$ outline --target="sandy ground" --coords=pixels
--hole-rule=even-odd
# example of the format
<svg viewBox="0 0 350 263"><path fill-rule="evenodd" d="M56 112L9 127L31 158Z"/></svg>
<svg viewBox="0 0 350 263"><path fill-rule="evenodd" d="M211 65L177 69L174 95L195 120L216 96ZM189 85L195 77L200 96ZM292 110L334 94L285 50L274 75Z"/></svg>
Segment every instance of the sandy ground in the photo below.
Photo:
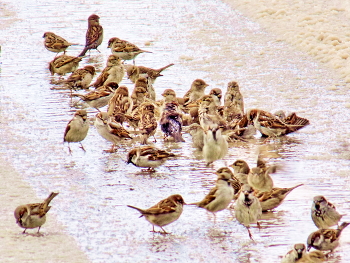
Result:
<svg viewBox="0 0 350 263"><path fill-rule="evenodd" d="M238 1L228 0L223 0L234 8L240 11L246 16L259 22L259 24L278 35L279 39L287 42L297 47L311 55L321 62L326 64L337 71L346 82L350 83L350 64L348 59L350 55L350 34L350 3L347 1L316 1L312 0L298 1L292 1L284 0L280 1L266 0L259 1L249 0L242 0Z"/></svg>
<svg viewBox="0 0 350 263"><path fill-rule="evenodd" d="M28 235L22 235L23 229L19 228L15 223L15 219L13 216L13 212L16 207L21 204L41 202L47 196L37 197L31 187L23 179L21 175L17 173L15 169L8 164L4 159L0 158L0 174L1 182L0 189L0 202L2 205L0 216L0 262L88 262L87 258L84 253L80 250L75 241L71 236L65 234L65 229L55 218L52 214L48 215L46 223L42 226L41 237L37 234L35 229L27 229ZM55 258L50 258L51 254L50 251L55 251ZM35 241L35 249L30 249L33 245ZM65 240L63 244L61 240ZM52 204L55 204L53 199Z"/></svg>

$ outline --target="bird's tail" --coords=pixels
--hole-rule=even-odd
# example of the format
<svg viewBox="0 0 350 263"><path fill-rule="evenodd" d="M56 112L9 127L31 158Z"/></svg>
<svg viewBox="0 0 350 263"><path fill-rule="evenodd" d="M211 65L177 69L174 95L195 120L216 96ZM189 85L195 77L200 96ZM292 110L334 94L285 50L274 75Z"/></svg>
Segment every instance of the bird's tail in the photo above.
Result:
<svg viewBox="0 0 350 263"><path fill-rule="evenodd" d="M39 209L39 214L41 217L45 215L50 209L51 207L50 208L49 204L55 196L56 196L60 193L56 193L52 192L45 200L41 205Z"/></svg>
<svg viewBox="0 0 350 263"><path fill-rule="evenodd" d="M85 56L86 52L88 51L88 47L84 47L83 51L80 53L78 57L82 57Z"/></svg>
<svg viewBox="0 0 350 263"><path fill-rule="evenodd" d="M157 71L160 73L161 72L169 67L173 66L175 64L172 63L168 65L158 69Z"/></svg>
<svg viewBox="0 0 350 263"><path fill-rule="evenodd" d="M346 228L350 223L348 222L343 222L338 228L339 231L337 236L339 236L341 234L342 230Z"/></svg>
<svg viewBox="0 0 350 263"><path fill-rule="evenodd" d="M127 205L129 207L134 209L138 211L142 214L140 217L142 217L143 216L144 210L141 209L133 206Z"/></svg>

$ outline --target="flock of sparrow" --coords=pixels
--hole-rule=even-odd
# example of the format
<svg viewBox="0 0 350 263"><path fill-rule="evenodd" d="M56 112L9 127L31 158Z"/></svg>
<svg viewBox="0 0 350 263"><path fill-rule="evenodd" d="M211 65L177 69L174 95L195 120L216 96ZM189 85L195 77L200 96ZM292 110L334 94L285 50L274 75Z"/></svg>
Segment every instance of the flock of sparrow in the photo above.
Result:
<svg viewBox="0 0 350 263"><path fill-rule="evenodd" d="M244 110L243 96L236 81L229 82L222 107L222 90L214 87L207 96L204 91L208 85L203 79L195 79L184 97L178 97L173 89L163 90L163 100L156 100L156 93L153 85L162 72L173 64L158 69L154 69L135 65L135 57L142 53L148 52L127 41L114 37L109 40L108 45L112 53L108 58L106 66L92 85L91 83L95 74L95 69L91 64L77 70L79 64L87 51L98 48L103 39L103 29L99 22L99 16L93 14L88 19L85 47L78 57L65 55L66 49L73 44L53 33L46 31L44 44L47 50L57 53L55 58L48 64L51 74L63 75L72 72L64 82L72 91L71 95L76 96L98 111L93 124L100 135L113 145L107 152L114 152L123 139L142 144L130 150L127 157L127 162L139 167L147 168L147 172L154 172L156 168L175 155L147 144L151 136L156 143L155 134L159 125L164 135L164 140L177 143L185 142L182 136L183 126L188 126L187 130L191 135L194 147L201 151L208 166L215 161L223 158L228 150L228 142L235 140L247 142L259 131L263 137L272 138L294 132L310 123L307 119L299 117L294 113L287 115L282 111L272 113L258 109ZM237 160L229 167L220 168L216 171L217 179L216 184L200 202L190 204L203 208L214 214L227 208L234 199L235 218L247 228L250 238L254 240L248 226L255 223L260 228L259 219L263 212L274 209L280 205L291 191L302 184L289 188L275 188L271 174L276 171L276 166L269 166L260 155L257 161L257 167L250 168L245 160ZM282 263L303 262L320 262L326 260L326 255L322 251L332 252L338 245L341 232L350 223L344 222L339 225L342 216L337 212L335 207L322 196L315 196L313 202L310 215L318 230L309 235L306 246L302 243L294 245L293 249L283 257ZM160 227L165 235L163 227L177 220L182 213L185 202L181 195L174 194L147 209L142 209L132 206L127 206L140 212L151 225ZM49 203L58 193L53 192L43 203L29 204L17 207L14 214L18 225L26 230L38 227L38 233L46 218L46 214L50 209ZM69 143L78 142L83 150L86 151L81 143L87 135L90 126L86 110L80 109L75 112L73 119L68 124L64 133L64 142L68 142L69 153L71 153ZM135 85L131 96L127 87L119 85L126 74ZM84 95L72 92L79 89L87 90L91 87L96 88ZM104 106L108 107L106 113L99 110ZM133 64L123 64L127 60L133 60ZM307 253L312 247L317 250ZM61 51L65 54L57 56ZM338 225L336 229L329 228Z"/></svg>

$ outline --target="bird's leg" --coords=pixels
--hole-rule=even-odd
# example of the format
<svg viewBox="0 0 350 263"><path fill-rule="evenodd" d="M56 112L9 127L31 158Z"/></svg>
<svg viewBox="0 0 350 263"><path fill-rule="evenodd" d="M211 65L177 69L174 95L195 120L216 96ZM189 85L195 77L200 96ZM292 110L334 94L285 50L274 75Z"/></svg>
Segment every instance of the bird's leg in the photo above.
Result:
<svg viewBox="0 0 350 263"><path fill-rule="evenodd" d="M155 144L157 141L154 135L153 136Z"/></svg>
<svg viewBox="0 0 350 263"><path fill-rule="evenodd" d="M261 226L259 222L258 221L257 224L259 230L260 232Z"/></svg>
<svg viewBox="0 0 350 263"><path fill-rule="evenodd" d="M250 239L255 242L251 233L249 227L245 227L247 228Z"/></svg>
<svg viewBox="0 0 350 263"><path fill-rule="evenodd" d="M79 147L84 150L85 153L86 151L81 142L80 143L81 146Z"/></svg>
<svg viewBox="0 0 350 263"><path fill-rule="evenodd" d="M42 226L39 226L38 229L37 233L38 235L41 227Z"/></svg>
<svg viewBox="0 0 350 263"><path fill-rule="evenodd" d="M163 230L162 234L169 234L169 233L165 231L162 227L159 227Z"/></svg>
<svg viewBox="0 0 350 263"><path fill-rule="evenodd" d="M101 53L97 48L95 49L100 53Z"/></svg>
<svg viewBox="0 0 350 263"><path fill-rule="evenodd" d="M72 151L70 147L69 142L68 144L69 154L72 155Z"/></svg>
<svg viewBox="0 0 350 263"><path fill-rule="evenodd" d="M26 227L25 230L21 233L24 234L25 234L25 233L27 229Z"/></svg>

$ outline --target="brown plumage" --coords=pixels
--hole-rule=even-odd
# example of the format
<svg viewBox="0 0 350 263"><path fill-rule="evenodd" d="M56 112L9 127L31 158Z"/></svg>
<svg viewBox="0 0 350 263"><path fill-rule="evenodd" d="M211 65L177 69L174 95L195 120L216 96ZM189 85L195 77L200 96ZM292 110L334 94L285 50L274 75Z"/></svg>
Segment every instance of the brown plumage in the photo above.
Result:
<svg viewBox="0 0 350 263"><path fill-rule="evenodd" d="M85 55L88 50L94 49L98 50L98 46L102 43L103 39L103 28L99 23L100 16L93 14L89 16L88 21L88 28L86 34L86 42L85 46L83 50L80 54L79 57L81 57Z"/></svg>
<svg viewBox="0 0 350 263"><path fill-rule="evenodd" d="M176 102L172 102L166 104L161 117L160 122L161 130L164 132L165 138L169 137L169 136L174 138L175 142L183 142L185 141L182 136L181 131L182 133L182 119L181 115L178 111L177 109L178 105Z"/></svg>
<svg viewBox="0 0 350 263"><path fill-rule="evenodd" d="M124 66L123 66L119 57L114 55L110 55L107 61L106 66L92 85L96 88L97 88L101 86L106 85L111 82L114 82L118 84L122 81L123 78L125 73Z"/></svg>
<svg viewBox="0 0 350 263"><path fill-rule="evenodd" d="M299 117L294 113L290 114L285 119L281 119L274 115L268 112L261 110L257 109L253 109L247 112L247 116L248 120L252 122L257 130L259 130L262 136L269 137L276 137L285 135L296 131L304 127L309 124L309 120Z"/></svg>
<svg viewBox="0 0 350 263"><path fill-rule="evenodd" d="M109 40L108 44L108 48L112 48L111 49L112 54L119 56L122 60L133 60L133 61L135 65L135 58L140 54L145 52L148 53L152 53L152 52L140 49L135 45L125 40L120 39L116 37L114 37Z"/></svg>
<svg viewBox="0 0 350 263"><path fill-rule="evenodd" d="M154 69L143 66L127 65L125 65L127 75L130 80L134 83L135 83L138 78L141 77L148 76L152 82L152 83L160 76L164 76L160 73L164 70L174 65L175 64L170 64L168 65L158 69Z"/></svg>
<svg viewBox="0 0 350 263"><path fill-rule="evenodd" d="M49 68L51 75L54 75L55 73L59 75L64 75L67 73L75 71L78 67L79 63L82 59L81 57L76 57L64 55L62 55L53 59L49 64Z"/></svg>
<svg viewBox="0 0 350 263"><path fill-rule="evenodd" d="M56 53L56 57L59 52L64 52L65 55L65 53L67 48L72 45L78 45L69 42L63 38L51 32L45 32L43 36L44 39L45 37L44 44L45 48L49 51Z"/></svg>
<svg viewBox="0 0 350 263"><path fill-rule="evenodd" d="M109 101L108 104L108 108L107 110L108 116L114 118L115 121L120 123L122 124L125 120L125 114L131 114L133 107L133 102L131 98L129 96L128 88L125 86L121 86L119 87L118 87L113 96Z"/></svg>
<svg viewBox="0 0 350 263"><path fill-rule="evenodd" d="M150 103L145 103L141 106L140 113L140 120L138 124L138 127L141 133L141 143L143 144L147 144L147 140L150 136L154 136L155 133L157 128L157 122L154 111L155 109L154 105ZM156 142L156 140L154 137L154 141Z"/></svg>
<svg viewBox="0 0 350 263"><path fill-rule="evenodd" d="M78 69L73 72L68 78L65 82L71 89L87 89L89 86L95 74L95 69L92 65L88 65L83 68Z"/></svg>

